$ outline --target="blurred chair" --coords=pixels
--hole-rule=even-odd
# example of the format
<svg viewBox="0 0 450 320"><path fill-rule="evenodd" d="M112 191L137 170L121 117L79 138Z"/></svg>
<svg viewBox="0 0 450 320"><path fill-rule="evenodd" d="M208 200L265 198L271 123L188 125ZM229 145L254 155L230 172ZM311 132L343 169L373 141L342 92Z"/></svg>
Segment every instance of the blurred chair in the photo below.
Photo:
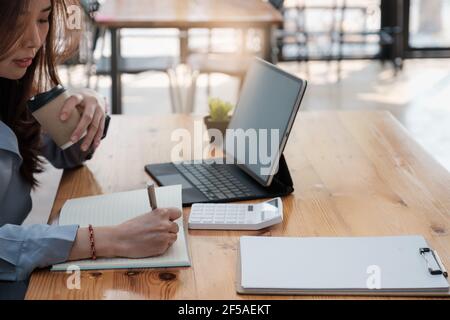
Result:
<svg viewBox="0 0 450 320"><path fill-rule="evenodd" d="M199 53L195 53L188 57L188 64L192 71L192 78L191 91L188 98L186 110L192 112L194 111L196 91L198 76L202 74L208 75L207 95L210 96L211 89L209 76L214 73L218 73L225 74L229 76L237 78L239 82L238 87L240 91L248 68L252 60L252 56L247 54L241 55L233 53L207 53L203 54Z"/></svg>
<svg viewBox="0 0 450 320"><path fill-rule="evenodd" d="M370 45L369 38L375 35L378 39L377 47L381 47L394 45L396 35L401 32L401 28L397 27L381 27L377 30L369 30L367 26L367 22L369 15L369 7L362 5L352 5L346 0L342 0L342 4L338 5L338 1L335 1L332 9L337 11L339 18L336 25L333 26L332 35L332 43L337 49L337 53L333 58L338 61L337 70L337 78L341 79L341 63L343 60L358 59L378 59L383 61L381 50L377 54L353 53L349 48L358 46L362 47ZM346 26L346 22L352 12L358 12L362 18L362 24L358 30L347 30ZM401 68L402 64L402 60L395 56L391 60L396 74Z"/></svg>
<svg viewBox="0 0 450 320"><path fill-rule="evenodd" d="M237 78L239 82L239 92L242 87L246 73L250 64L253 59L254 55L246 50L247 46L248 30L242 30L242 36L241 51L232 53L214 52L211 42L212 42L212 30L208 28L208 40L206 52L191 52L187 59L187 64L192 70L192 90L188 95L188 105L187 110L194 111L197 81L198 76L205 73L208 77L207 94L209 96L211 91L210 80L210 75L214 73L219 73L228 75ZM269 0L268 2L275 8L281 11L284 4L284 0ZM271 49L276 49L274 45ZM275 61L277 59L271 59Z"/></svg>
<svg viewBox="0 0 450 320"><path fill-rule="evenodd" d="M246 30L242 30L242 49L238 52L218 52L213 50L212 43L212 34L211 29L208 29L208 38L206 51L200 52L191 51L187 58L187 64L192 71L192 77L191 92L189 92L186 110L192 112L194 111L197 84L198 76L204 74L208 76L207 93L209 97L211 90L210 79L210 75L216 73L224 74L238 79L238 87L240 92L248 68L253 58L253 54L249 53L246 49L246 44L247 34Z"/></svg>
<svg viewBox="0 0 450 320"><path fill-rule="evenodd" d="M283 26L276 30L272 50L274 63L285 60L284 59L283 49L286 44L290 45L294 44L297 48L298 53L295 58L296 62L309 62L308 37L306 30L305 4L297 4L296 11L296 19L289 19L288 17L291 13L291 9L284 6L285 0L269 0L268 2L282 14L283 18ZM308 65L306 63L306 73L309 73Z"/></svg>
<svg viewBox="0 0 450 320"><path fill-rule="evenodd" d="M90 87L90 80L94 74L97 78L95 89L98 89L98 84L99 76L107 76L111 74L110 57L104 56L104 52L106 32L105 28L103 28L96 24L94 17L101 5L95 0L79 0L85 12L87 19L87 31L91 38L90 42L87 46L86 62L88 87ZM180 112L180 108L177 99L177 90L176 77L174 69L178 63L178 59L172 56L154 56L150 57L121 57L119 63L119 72L125 74L137 74L150 71L165 73L168 77L170 83L169 87L172 110L175 113ZM100 49L100 58L96 59L94 54L97 48L99 39L102 45Z"/></svg>
<svg viewBox="0 0 450 320"><path fill-rule="evenodd" d="M369 49L376 47L386 48L394 46L396 38L401 31L400 26L369 28L368 20L381 10L378 5L369 6L363 3L356 3L345 0L331 0L327 4L308 2L304 0L299 0L291 2L289 7L283 7L283 0L269 0L272 5L282 11L284 19L283 28L277 32L276 50L279 61L308 61L312 60L337 61L337 78L341 79L341 64L342 60L365 59L377 59L385 61L382 51L377 52ZM324 16L332 17L326 30L312 30L307 27L306 20L308 13L319 12ZM402 58L395 54L391 59L396 72L401 69ZM320 47L321 40L325 40L328 45L326 50ZM358 28L349 29L349 21Z"/></svg>

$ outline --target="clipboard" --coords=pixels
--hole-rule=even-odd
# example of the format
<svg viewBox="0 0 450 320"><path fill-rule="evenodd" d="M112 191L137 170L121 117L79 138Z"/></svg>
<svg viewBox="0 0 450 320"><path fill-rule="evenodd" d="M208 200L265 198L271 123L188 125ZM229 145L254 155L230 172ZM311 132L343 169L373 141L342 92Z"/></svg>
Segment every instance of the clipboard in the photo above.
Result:
<svg viewBox="0 0 450 320"><path fill-rule="evenodd" d="M346 237L326 238L255 237L241 237L238 249L236 289L239 294L270 295L351 295L374 296L450 296L450 290L445 268L438 254L428 246L424 238L420 236L402 236L398 237ZM381 265L381 286L372 288L367 286L367 280L372 276L367 272L368 262ZM286 247L298 248L298 252L291 252L286 256ZM328 261L334 262L326 266L320 264ZM365 252L365 248L377 251L369 253ZM329 278L334 271L336 278ZM403 270L404 266L409 266L409 270ZM323 273L329 268L328 274Z"/></svg>

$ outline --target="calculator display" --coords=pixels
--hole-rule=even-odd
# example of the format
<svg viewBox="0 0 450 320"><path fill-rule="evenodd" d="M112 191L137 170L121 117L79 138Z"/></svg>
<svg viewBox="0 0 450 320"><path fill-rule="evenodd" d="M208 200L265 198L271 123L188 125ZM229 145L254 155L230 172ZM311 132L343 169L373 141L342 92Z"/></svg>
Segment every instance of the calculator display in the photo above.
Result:
<svg viewBox="0 0 450 320"><path fill-rule="evenodd" d="M278 203L277 199L274 199L268 202L263 203L263 207L262 210L267 211L277 211L278 209Z"/></svg>

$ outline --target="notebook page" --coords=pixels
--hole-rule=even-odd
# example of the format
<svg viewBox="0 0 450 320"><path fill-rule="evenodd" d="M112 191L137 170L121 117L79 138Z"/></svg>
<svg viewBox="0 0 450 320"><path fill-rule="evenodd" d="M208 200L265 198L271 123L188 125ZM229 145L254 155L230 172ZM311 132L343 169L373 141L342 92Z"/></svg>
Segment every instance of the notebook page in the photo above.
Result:
<svg viewBox="0 0 450 320"><path fill-rule="evenodd" d="M70 200L66 202L61 211L59 225L66 225L77 224L81 227L87 227L90 223L94 226L102 226L115 225L123 222L135 217L151 211L146 189L138 190L107 195L96 196ZM66 270L69 265L76 265L83 269L143 268L148 267L163 267L190 266L190 262L187 248L183 217L176 221L180 228L177 241L173 245L163 256L140 259L127 259L119 258L109 259L85 260L55 265L52 269L53 271ZM158 207L162 208L167 207L174 207L182 210L181 185L162 187L156 189L156 195L158 203Z"/></svg>

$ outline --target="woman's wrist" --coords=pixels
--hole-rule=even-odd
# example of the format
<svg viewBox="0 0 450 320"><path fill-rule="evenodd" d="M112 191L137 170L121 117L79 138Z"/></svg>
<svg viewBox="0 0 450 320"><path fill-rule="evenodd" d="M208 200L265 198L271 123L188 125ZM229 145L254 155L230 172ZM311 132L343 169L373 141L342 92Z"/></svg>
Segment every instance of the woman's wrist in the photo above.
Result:
<svg viewBox="0 0 450 320"><path fill-rule="evenodd" d="M95 228L94 226L95 240L95 246L96 252L98 257L106 258L110 258L119 256L119 248L117 238L118 238L117 233L117 227L101 227Z"/></svg>
<svg viewBox="0 0 450 320"><path fill-rule="evenodd" d="M119 256L120 252L118 248L117 234L116 227L93 227L94 235L96 256L100 258L110 258ZM88 259L92 257L90 238L90 233L88 228L79 228L77 234L76 238L69 257L70 261L77 260Z"/></svg>

